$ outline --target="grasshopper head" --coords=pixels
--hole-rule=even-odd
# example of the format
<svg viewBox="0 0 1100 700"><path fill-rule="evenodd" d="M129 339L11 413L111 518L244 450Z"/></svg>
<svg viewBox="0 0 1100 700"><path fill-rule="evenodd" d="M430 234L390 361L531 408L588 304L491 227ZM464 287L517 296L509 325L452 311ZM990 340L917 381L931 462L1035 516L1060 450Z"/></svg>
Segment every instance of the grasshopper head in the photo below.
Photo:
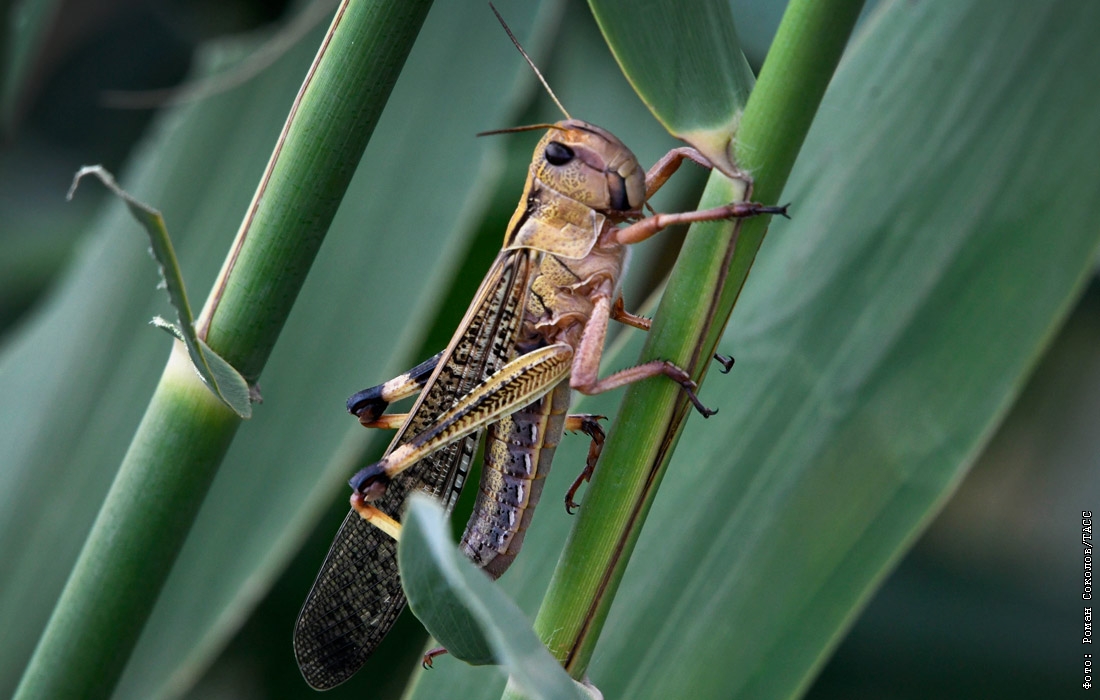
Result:
<svg viewBox="0 0 1100 700"><path fill-rule="evenodd" d="M569 119L553 124L507 130L516 131L549 126L548 131L538 143L528 175L524 198L513 215L505 239L505 249L532 248L570 259L582 259L591 251L608 221L621 221L637 214L645 200L645 174L633 153L615 136L603 129L579 120Z"/></svg>
<svg viewBox="0 0 1100 700"><path fill-rule="evenodd" d="M639 210L645 199L645 174L633 153L616 137L604 129L580 120L568 119L557 123L543 137L536 148L531 171L545 186L592 209L612 215Z"/></svg>

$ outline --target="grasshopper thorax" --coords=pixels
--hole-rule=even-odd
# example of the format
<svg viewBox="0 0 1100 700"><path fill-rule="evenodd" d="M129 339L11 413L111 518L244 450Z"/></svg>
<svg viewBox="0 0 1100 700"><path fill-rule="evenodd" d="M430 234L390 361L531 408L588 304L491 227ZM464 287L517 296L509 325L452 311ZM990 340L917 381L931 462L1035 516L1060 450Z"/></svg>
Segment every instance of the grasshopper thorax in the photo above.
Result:
<svg viewBox="0 0 1100 700"><path fill-rule="evenodd" d="M505 248L529 247L571 258L582 258L590 252L608 219L621 221L639 212L645 197L645 174L633 153L616 137L606 130L580 120L569 119L553 124L536 146L523 197L509 225L505 242Z"/></svg>

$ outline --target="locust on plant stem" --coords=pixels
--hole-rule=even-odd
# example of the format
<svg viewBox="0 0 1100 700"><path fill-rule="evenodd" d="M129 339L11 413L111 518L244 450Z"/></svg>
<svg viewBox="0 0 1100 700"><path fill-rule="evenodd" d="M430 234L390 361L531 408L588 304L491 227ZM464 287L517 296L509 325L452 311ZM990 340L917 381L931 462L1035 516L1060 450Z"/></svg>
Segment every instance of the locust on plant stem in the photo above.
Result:
<svg viewBox="0 0 1100 700"><path fill-rule="evenodd" d="M702 416L714 413L700 402L688 372L670 362L656 359L600 378L600 360L609 323L613 320L648 331L649 321L624 311L620 288L627 248L674 224L786 213L786 208L743 202L700 211L645 216L642 208L686 159L710 168L712 163L691 147L672 149L646 173L630 150L609 131L569 116L509 30L508 34L567 118L559 122L501 130L505 132L546 130L535 149L522 197L506 229L503 245L444 351L386 383L355 393L347 407L366 427L398 429L383 457L351 478L353 509L344 520L298 618L294 639L295 654L306 681L315 688L331 688L350 677L380 643L405 605L396 557L402 505L415 489L437 497L448 511L454 506L483 433L486 445L479 493L460 545L468 557L494 578L502 574L518 554L557 446L565 430L581 430L593 439L586 467L565 498L571 509L576 488L593 470L604 438L596 416L567 414L572 393L597 394L648 378L663 377L678 383ZM384 414L389 403L420 393L408 414ZM728 370L731 360L717 356Z"/></svg>

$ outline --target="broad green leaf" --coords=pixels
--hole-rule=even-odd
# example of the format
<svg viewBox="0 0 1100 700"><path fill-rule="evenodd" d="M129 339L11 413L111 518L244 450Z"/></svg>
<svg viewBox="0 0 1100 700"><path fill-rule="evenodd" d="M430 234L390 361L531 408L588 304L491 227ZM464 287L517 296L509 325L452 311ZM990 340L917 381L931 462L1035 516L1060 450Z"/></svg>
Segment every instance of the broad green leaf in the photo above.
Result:
<svg viewBox="0 0 1100 700"><path fill-rule="evenodd" d="M691 422L631 568L647 578L644 592L628 583L608 627L620 622L619 634L601 648L608 668L636 667L604 684L595 664L592 677L610 694L632 697L675 694L786 697L802 688L872 588L946 496L982 445L1076 294L1097 246L1095 180L1079 150L1084 117L1098 106L1070 76L1048 80L1066 50L1094 68L1100 59L1085 33L1062 29L1052 45L1036 38L1058 26L1096 22L1076 5L1062 5L1041 17L997 16L997 3L915 6L899 1L874 18L834 82L784 197L794 202L795 223L775 225L731 321L725 344L740 360L728 385L712 376L703 394L724 405L717 426ZM634 616L629 610L666 598L672 601L664 616ZM1039 183L1031 173L1051 167L1070 179ZM1029 204L1034 196L1060 210L1057 222ZM930 61L894 48L921 45ZM641 656L628 639L653 639Z"/></svg>
<svg viewBox="0 0 1100 700"><path fill-rule="evenodd" d="M10 129L18 99L32 70L34 56L43 49L42 43L61 5L57 0L6 0L0 3L0 127L6 132Z"/></svg>
<svg viewBox="0 0 1100 700"><path fill-rule="evenodd" d="M158 267L161 282L177 315L177 325L165 326L158 317L154 317L153 324L165 329L184 343L194 368L207 387L241 418L250 418L252 410L248 384L238 372L199 338L194 325L194 317L187 295L181 271L161 212L133 197L118 185L113 176L101 166L84 166L75 174L67 199L71 200L82 178L93 174L113 193L123 201L134 218L145 230L150 242L150 251Z"/></svg>
<svg viewBox="0 0 1100 700"><path fill-rule="evenodd" d="M590 0L589 4L612 51L640 97L669 132L697 148L720 170L733 177L737 170L730 137L740 117L740 112L755 79L740 48L728 2L720 0L686 3L669 0L640 0L626 4L612 0Z"/></svg>
<svg viewBox="0 0 1100 700"><path fill-rule="evenodd" d="M450 525L441 507L430 499L414 495L407 508L398 555L403 583L412 610L439 642L457 658L473 664L498 664L529 697L575 699L586 697L542 644L521 611L479 570L455 547L450 535Z"/></svg>
<svg viewBox="0 0 1100 700"><path fill-rule="evenodd" d="M1089 156L1100 144L1093 118L1100 99L1082 77L1100 67L1100 51L1087 30L1100 18L1091 7L1065 2L1025 16L1002 12L999 3L975 1L950 4L888 3L869 19L838 71L785 192L795 221L774 224L720 346L739 360L730 377L710 376L701 397L722 410L708 421L691 419L627 571L589 672L608 697L791 697L805 687L881 578L950 493L1007 407L1090 272L1098 244L1096 182ZM524 603L545 584L565 526L548 497L526 539L525 551L501 584ZM460 669L442 679L425 674L414 697L496 697L500 687L479 669ZM583 457L567 440L560 450L545 493L563 493ZM1070 55L1083 72L1059 70Z"/></svg>
<svg viewBox="0 0 1100 700"><path fill-rule="evenodd" d="M1100 408L1100 281L1094 276L981 455L942 510L874 596L809 689L806 698L828 700L852 697L892 697L903 687L907 697L989 697L1018 700L1046 697L1065 681L1065 659L1084 650L1079 639L1066 635L1065 620L1076 619L1090 603L1065 592L1080 590L1083 546L1067 541L1066 532L1083 508L1100 502L1100 481L1095 477L1100 458L1100 437L1095 428ZM887 675L867 674L866 669L900 658L908 660Z"/></svg>
<svg viewBox="0 0 1100 700"><path fill-rule="evenodd" d="M481 630L476 612L465 600L474 595L455 562L455 546L451 533L451 524L432 502L425 503L414 493L405 518L398 554L402 583L411 610L434 638L454 658L473 665L495 664L495 658L491 642Z"/></svg>

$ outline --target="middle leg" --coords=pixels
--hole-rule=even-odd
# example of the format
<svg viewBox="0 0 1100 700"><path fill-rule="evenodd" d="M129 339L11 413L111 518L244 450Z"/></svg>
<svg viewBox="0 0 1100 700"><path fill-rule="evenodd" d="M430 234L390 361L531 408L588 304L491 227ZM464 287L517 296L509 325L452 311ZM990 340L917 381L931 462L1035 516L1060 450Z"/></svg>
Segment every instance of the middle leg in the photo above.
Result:
<svg viewBox="0 0 1100 700"><path fill-rule="evenodd" d="M570 386L580 392L589 395L602 393L652 376L665 375L677 382L683 389L695 407L705 418L717 412L704 406L696 394L697 385L686 371L671 362L656 360L617 372L602 379L598 377L600 359L611 313L611 301L606 294L595 299L593 311L586 326L577 351L573 359Z"/></svg>

